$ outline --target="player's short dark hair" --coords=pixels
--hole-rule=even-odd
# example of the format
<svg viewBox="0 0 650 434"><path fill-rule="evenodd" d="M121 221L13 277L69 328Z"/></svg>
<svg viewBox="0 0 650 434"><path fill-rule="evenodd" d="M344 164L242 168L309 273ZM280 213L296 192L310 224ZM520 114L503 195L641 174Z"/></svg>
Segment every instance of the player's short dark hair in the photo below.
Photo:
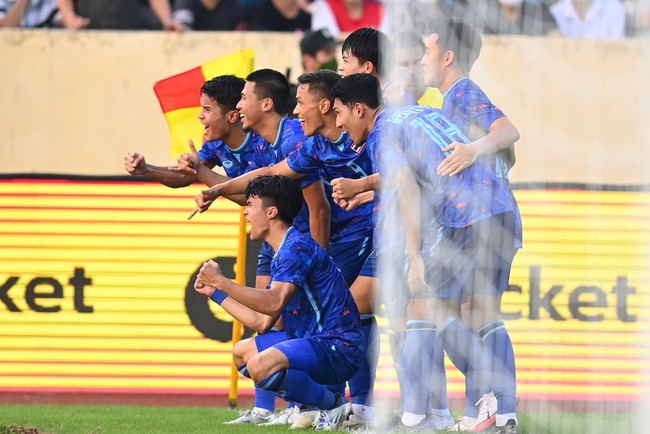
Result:
<svg viewBox="0 0 650 434"><path fill-rule="evenodd" d="M278 210L278 218L287 224L291 224L300 211L303 204L303 197L301 188L298 182L282 175L265 175L253 179L248 185L245 191L245 196L246 200L252 197L256 197L262 200L263 206L275 206Z"/></svg>
<svg viewBox="0 0 650 434"><path fill-rule="evenodd" d="M402 30L396 34L393 40L393 49L408 49L416 47L419 48L422 53L424 53L425 46L421 35L416 32L412 30Z"/></svg>
<svg viewBox="0 0 650 434"><path fill-rule="evenodd" d="M286 115L288 111L288 101L290 93L290 86L286 76L277 71L270 69L261 69L251 73L246 77L246 81L255 83L255 88L254 93L259 99L270 98L273 102L274 110L279 114Z"/></svg>
<svg viewBox="0 0 650 434"><path fill-rule="evenodd" d="M371 62L377 71L379 76L383 77L387 70L387 59L389 59L390 44L390 40L383 32L369 27L358 29L351 33L344 41L342 45L342 53L348 52L358 59L360 63Z"/></svg>
<svg viewBox="0 0 650 434"><path fill-rule="evenodd" d="M207 81L202 85L200 93L205 95L217 102L220 105L228 110L236 110L236 106L240 99L245 82L242 78L237 77L233 75L221 75L213 78Z"/></svg>
<svg viewBox="0 0 650 434"><path fill-rule="evenodd" d="M328 98L332 103L334 99L330 94L331 89L341 80L341 76L335 72L330 70L323 69L316 71L302 74L298 78L298 84L309 84L309 92L317 94L321 98Z"/></svg>
<svg viewBox="0 0 650 434"><path fill-rule="evenodd" d="M456 61L464 71L468 73L479 56L482 45L481 35L474 27L462 21L448 18L442 19L434 20L431 25L429 34L437 34L439 38L437 42L442 51L453 51Z"/></svg>
<svg viewBox="0 0 650 434"><path fill-rule="evenodd" d="M374 110L380 106L381 96L380 98L381 91L378 80L373 75L360 73L351 75L343 78L331 89L330 94L333 98L338 98L344 104L349 107L355 106L353 104L360 103L365 105Z"/></svg>

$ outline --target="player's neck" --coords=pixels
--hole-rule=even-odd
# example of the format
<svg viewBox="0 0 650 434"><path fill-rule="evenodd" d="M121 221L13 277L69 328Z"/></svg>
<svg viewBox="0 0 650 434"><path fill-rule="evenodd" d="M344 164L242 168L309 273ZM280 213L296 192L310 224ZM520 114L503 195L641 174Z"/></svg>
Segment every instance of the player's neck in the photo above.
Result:
<svg viewBox="0 0 650 434"><path fill-rule="evenodd" d="M254 128L266 141L272 144L274 143L277 137L280 126L280 122L283 116L275 112L271 112L264 116L258 123Z"/></svg>
<svg viewBox="0 0 650 434"><path fill-rule="evenodd" d="M333 142L339 139L342 133L342 130L336 126L336 116L328 116L324 120L324 126L320 129L318 133L325 137Z"/></svg>
<svg viewBox="0 0 650 434"><path fill-rule="evenodd" d="M265 234L264 240L277 252L281 246L285 238L288 231L291 226L277 219L270 222L270 225L266 235Z"/></svg>
<svg viewBox="0 0 650 434"><path fill-rule="evenodd" d="M241 128L231 128L229 132L221 139L230 149L236 149L242 146L248 134Z"/></svg>
<svg viewBox="0 0 650 434"><path fill-rule="evenodd" d="M440 92L444 95L457 81L464 77L468 77L468 74L458 68L453 69L449 70L439 87Z"/></svg>

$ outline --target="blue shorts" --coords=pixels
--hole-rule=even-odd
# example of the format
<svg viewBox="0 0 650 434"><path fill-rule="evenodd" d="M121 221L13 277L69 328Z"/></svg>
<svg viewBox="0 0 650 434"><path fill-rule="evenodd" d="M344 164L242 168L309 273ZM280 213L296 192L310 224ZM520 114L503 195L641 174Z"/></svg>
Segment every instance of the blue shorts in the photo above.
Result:
<svg viewBox="0 0 650 434"><path fill-rule="evenodd" d="M281 351L289 359L290 368L305 372L311 378L318 383L326 385L338 385L347 381L353 376L360 367L362 358L365 358L365 351L361 351L357 348L347 347L341 340L334 338L311 337L293 339L278 343L272 347Z"/></svg>
<svg viewBox="0 0 650 434"><path fill-rule="evenodd" d="M330 251L330 255L341 272L349 287L361 272L368 258L373 250L373 244L371 235L358 240L347 242L339 242L331 245ZM369 272L367 269L365 273Z"/></svg>
<svg viewBox="0 0 650 434"><path fill-rule="evenodd" d="M455 228L443 227L439 228L437 241L429 250L429 254L425 259L427 269L425 278L431 289L431 293L420 293L422 297L432 296L443 299L459 299L463 301L470 295L477 293L499 295L507 289L512 261L517 250L514 246L515 223L513 213L509 212L487 218L464 228Z"/></svg>
<svg viewBox="0 0 650 434"><path fill-rule="evenodd" d="M263 241L258 257L258 261L256 275L259 276L271 276L271 263L275 252L271 246L267 243Z"/></svg>
<svg viewBox="0 0 650 434"><path fill-rule="evenodd" d="M255 336L255 342L258 352L261 352L281 342L285 341L289 339L284 331L269 331L269 332Z"/></svg>

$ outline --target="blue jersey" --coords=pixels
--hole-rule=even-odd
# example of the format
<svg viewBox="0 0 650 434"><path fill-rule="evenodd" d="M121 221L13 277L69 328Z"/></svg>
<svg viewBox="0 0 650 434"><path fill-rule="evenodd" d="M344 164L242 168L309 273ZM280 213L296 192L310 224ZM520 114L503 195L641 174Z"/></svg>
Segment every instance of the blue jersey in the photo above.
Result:
<svg viewBox="0 0 650 434"><path fill-rule="evenodd" d="M366 204L352 211L346 211L332 202L330 181L337 178L347 178L356 179L368 176L373 173L371 159L365 147L359 151L353 149L353 143L348 133L344 133L338 140L334 142L319 134L307 138L302 146L290 153L287 157L287 163L294 172L302 174L308 174L322 172L327 188L327 194L331 207L331 224L330 239L331 243L354 241L368 237L373 231L373 203Z"/></svg>
<svg viewBox="0 0 650 434"><path fill-rule="evenodd" d="M283 310L282 315L287 335L290 339L314 337L337 339L337 345L354 346L363 350L365 346L360 326L360 316L354 300L339 270L325 249L306 234L290 228L272 261L271 270L271 282L287 282L297 286L298 290Z"/></svg>
<svg viewBox="0 0 650 434"><path fill-rule="evenodd" d="M441 109L453 123L457 125L464 134L468 136L471 126L479 127L483 134L487 134L493 122L506 115L495 106L479 86L468 77L462 77L445 94ZM509 164L514 161L514 156L510 154L510 150L506 149L497 153L480 155L479 159L484 160L494 168L499 180L505 188L510 189L515 216L516 236L517 247L521 247L522 233L522 225L521 218L508 177Z"/></svg>
<svg viewBox="0 0 650 434"><path fill-rule="evenodd" d="M388 243L387 235L394 235L396 231L401 233L401 226L392 225L388 228L386 223L388 215L394 215L394 212L399 212L397 199L394 189L384 183L381 189L375 190L374 210L377 211L374 217L374 231L373 238L375 251L377 255L382 254ZM381 112L376 116L374 125L369 134L363 147L370 160L371 165L371 169L373 173L379 172L378 167L381 157L381 143L385 121L390 116L391 110L386 110ZM395 222L391 217L391 223Z"/></svg>
<svg viewBox="0 0 650 434"><path fill-rule="evenodd" d="M220 140L205 142L199 152L201 162L211 167L218 166L222 167L228 177L233 178L240 176L246 172L250 162L254 157L255 147L267 142L256 132L249 132L240 147L233 149Z"/></svg>
<svg viewBox="0 0 650 434"><path fill-rule="evenodd" d="M381 145L380 173L384 182L390 183L396 172L404 167L410 168L421 189L423 223L431 222L430 230L423 230L423 236L435 236L439 226L455 228L467 227L483 219L502 213L514 211L509 191L497 179L494 169L483 160L478 160L458 175L450 177L437 175L437 167L449 153L440 150L453 142L470 143L466 137L440 110L422 106L414 106L395 111L387 118Z"/></svg>
<svg viewBox="0 0 650 434"><path fill-rule="evenodd" d="M263 142L254 147L254 154L247 171L258 169L258 168L271 166L284 160L289 153L301 147L305 140L305 136L300 123L297 119L285 116L281 119L276 139L274 143ZM294 225L302 232L309 232L309 211L307 206L303 199L303 205L300 212L294 220ZM313 173L301 180L300 183L303 188L312 184L321 178L319 173Z"/></svg>

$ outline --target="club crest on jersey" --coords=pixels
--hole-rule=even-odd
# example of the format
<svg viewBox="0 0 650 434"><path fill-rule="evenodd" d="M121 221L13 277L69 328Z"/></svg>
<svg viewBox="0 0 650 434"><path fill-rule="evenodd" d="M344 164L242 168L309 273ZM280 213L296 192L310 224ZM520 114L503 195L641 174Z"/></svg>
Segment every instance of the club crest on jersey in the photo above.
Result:
<svg viewBox="0 0 650 434"><path fill-rule="evenodd" d="M232 161L228 160L227 160L223 162L223 166L226 170L227 169L231 168L234 164Z"/></svg>

